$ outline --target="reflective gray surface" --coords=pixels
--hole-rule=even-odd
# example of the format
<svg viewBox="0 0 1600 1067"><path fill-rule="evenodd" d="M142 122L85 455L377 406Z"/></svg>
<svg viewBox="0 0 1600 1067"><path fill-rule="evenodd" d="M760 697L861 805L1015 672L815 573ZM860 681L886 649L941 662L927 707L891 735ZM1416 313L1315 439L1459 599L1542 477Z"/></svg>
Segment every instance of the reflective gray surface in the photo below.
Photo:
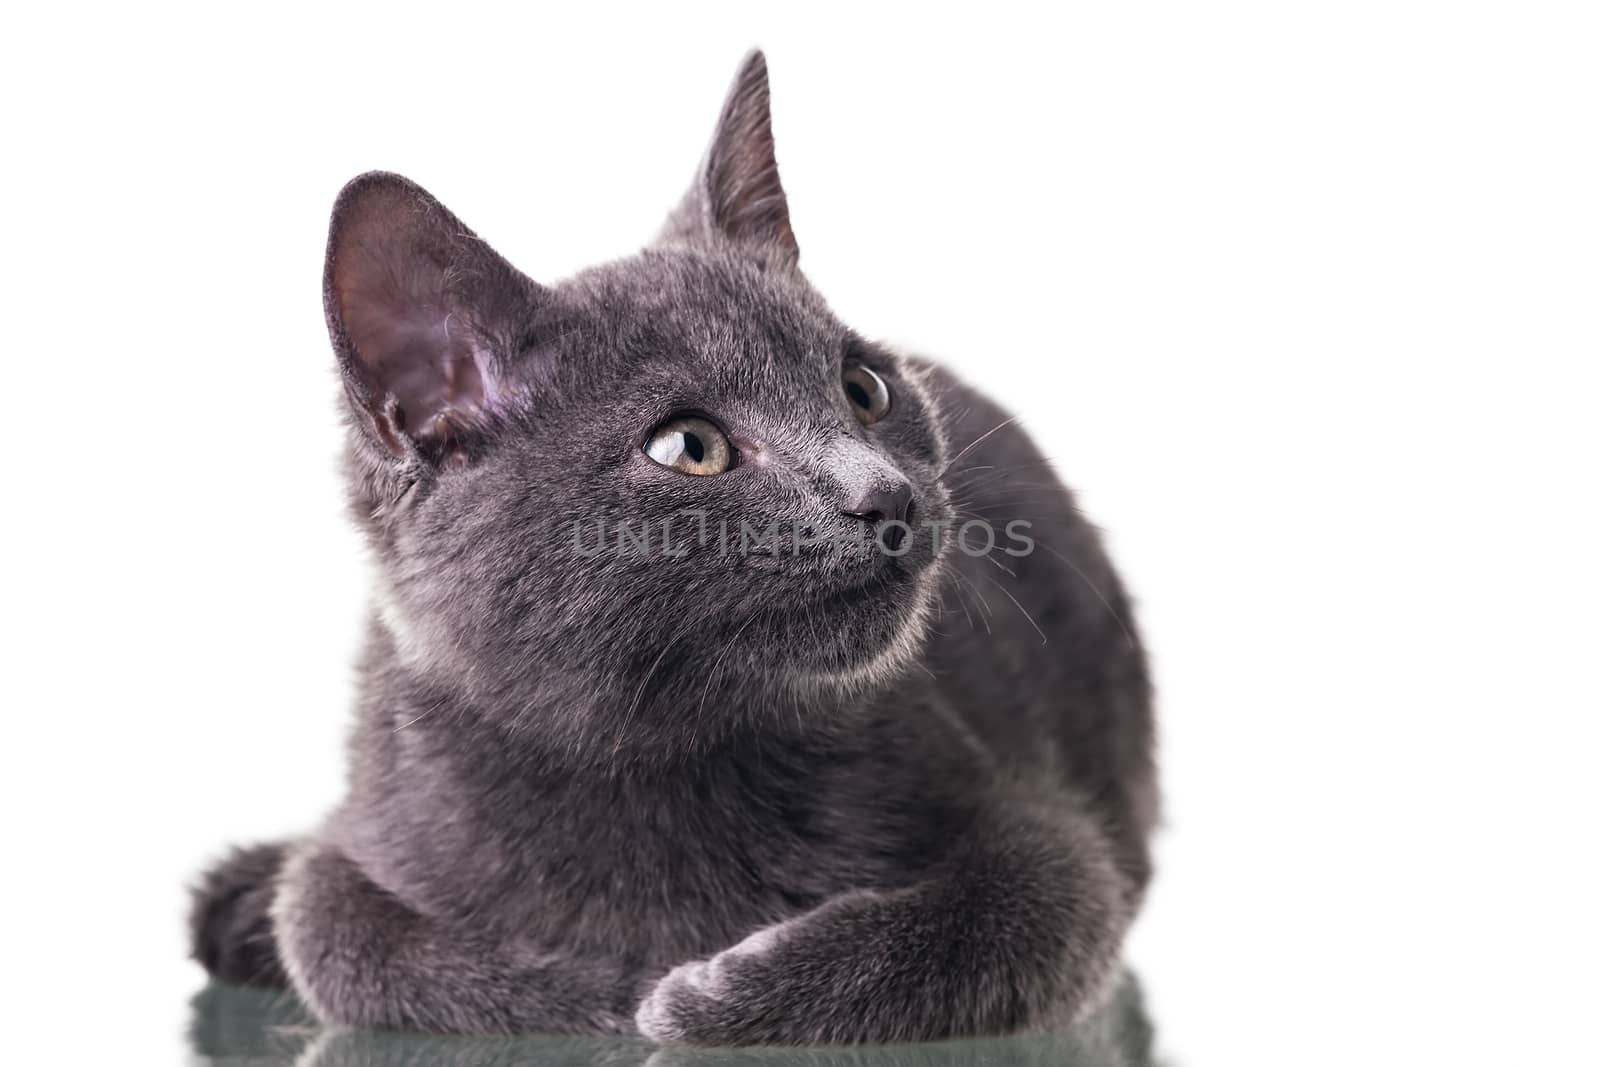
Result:
<svg viewBox="0 0 1600 1067"><path fill-rule="evenodd" d="M525 1064L543 1067L671 1067L694 1064L734 1067L1147 1067L1153 1063L1153 1029L1145 1014L1138 985L1130 975L1104 1009L1078 1025L1059 1032L914 1045L837 1048L775 1049L710 1049L666 1048L614 1039L529 1036L510 1038L461 1038L390 1032L322 1031L291 996L217 985L206 986L193 1000L189 1039L192 1065L299 1065L305 1067L506 1067Z"/></svg>

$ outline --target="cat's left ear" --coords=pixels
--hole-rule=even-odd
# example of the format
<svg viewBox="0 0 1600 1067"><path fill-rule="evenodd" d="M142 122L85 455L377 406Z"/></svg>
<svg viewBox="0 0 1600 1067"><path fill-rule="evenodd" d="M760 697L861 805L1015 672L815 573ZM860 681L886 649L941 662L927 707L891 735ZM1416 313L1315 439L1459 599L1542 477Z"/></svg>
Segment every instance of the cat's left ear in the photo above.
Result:
<svg viewBox="0 0 1600 1067"><path fill-rule="evenodd" d="M697 243L725 241L754 252L782 268L794 268L800 254L790 223L786 197L779 178L771 122L767 68L763 54L756 49L743 60L725 103L713 138L693 186L667 222L659 238L664 243Z"/></svg>

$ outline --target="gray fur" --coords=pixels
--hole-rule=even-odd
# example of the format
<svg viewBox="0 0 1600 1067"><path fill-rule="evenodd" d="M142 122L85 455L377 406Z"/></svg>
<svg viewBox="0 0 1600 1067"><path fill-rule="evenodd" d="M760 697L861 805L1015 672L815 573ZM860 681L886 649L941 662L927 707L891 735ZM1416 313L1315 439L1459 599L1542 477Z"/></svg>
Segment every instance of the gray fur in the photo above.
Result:
<svg viewBox="0 0 1600 1067"><path fill-rule="evenodd" d="M363 657L348 797L305 840L241 852L210 874L196 896L195 955L222 978L288 983L324 1021L449 1032L604 1032L695 1044L883 1042L990 1033L1074 1020L1108 992L1122 937L1149 880L1147 841L1156 813L1149 682L1126 598L1095 534L1016 423L946 371L864 340L838 321L801 274L773 158L764 64L756 53L742 69L699 178L655 247L547 288L523 277L417 186L389 174L356 178L334 207L324 295L351 412L347 466L353 511L377 558L375 606ZM686 510L720 521L800 525L836 538L827 551L758 556L696 544L681 553L580 552L572 525L679 521ZM1028 519L1035 552L974 557L925 535L894 561L876 550L874 522L846 512L847 501L910 487L917 522ZM726 428L743 462L718 477L692 477L655 465L640 449L652 428L681 411L702 412ZM865 359L891 386L894 407L880 423L858 425L839 384L843 359ZM271 924L278 968L234 942Z"/></svg>

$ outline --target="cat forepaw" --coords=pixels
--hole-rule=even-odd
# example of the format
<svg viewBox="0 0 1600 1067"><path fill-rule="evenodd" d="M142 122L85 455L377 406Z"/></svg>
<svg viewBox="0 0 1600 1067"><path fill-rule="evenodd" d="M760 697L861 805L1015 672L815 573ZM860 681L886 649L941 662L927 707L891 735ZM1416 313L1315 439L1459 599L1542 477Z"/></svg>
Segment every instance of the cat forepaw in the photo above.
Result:
<svg viewBox="0 0 1600 1067"><path fill-rule="evenodd" d="M705 991L706 977L711 961L705 960L679 966L658 981L638 1007L635 1016L635 1024L641 1035L655 1042L665 1044L696 1043L697 1021L715 999Z"/></svg>
<svg viewBox="0 0 1600 1067"><path fill-rule="evenodd" d="M761 1013L762 974L769 966L782 927L768 927L709 959L690 962L676 967L657 982L635 1012L635 1023L641 1035L662 1044L724 1045L747 1044L763 1040Z"/></svg>

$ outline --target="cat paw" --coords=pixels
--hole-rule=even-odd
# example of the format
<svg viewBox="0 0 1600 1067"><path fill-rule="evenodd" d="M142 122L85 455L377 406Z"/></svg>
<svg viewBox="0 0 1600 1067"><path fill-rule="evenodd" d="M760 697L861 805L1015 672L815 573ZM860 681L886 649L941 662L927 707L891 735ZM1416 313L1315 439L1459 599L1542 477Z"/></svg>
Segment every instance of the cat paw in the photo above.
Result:
<svg viewBox="0 0 1600 1067"><path fill-rule="evenodd" d="M781 939L785 923L760 930L709 959L681 964L659 980L639 1006L634 1017L638 1032L660 1044L727 1045L758 1043L765 1037L759 1016L763 982L760 975L770 967L775 947Z"/></svg>

